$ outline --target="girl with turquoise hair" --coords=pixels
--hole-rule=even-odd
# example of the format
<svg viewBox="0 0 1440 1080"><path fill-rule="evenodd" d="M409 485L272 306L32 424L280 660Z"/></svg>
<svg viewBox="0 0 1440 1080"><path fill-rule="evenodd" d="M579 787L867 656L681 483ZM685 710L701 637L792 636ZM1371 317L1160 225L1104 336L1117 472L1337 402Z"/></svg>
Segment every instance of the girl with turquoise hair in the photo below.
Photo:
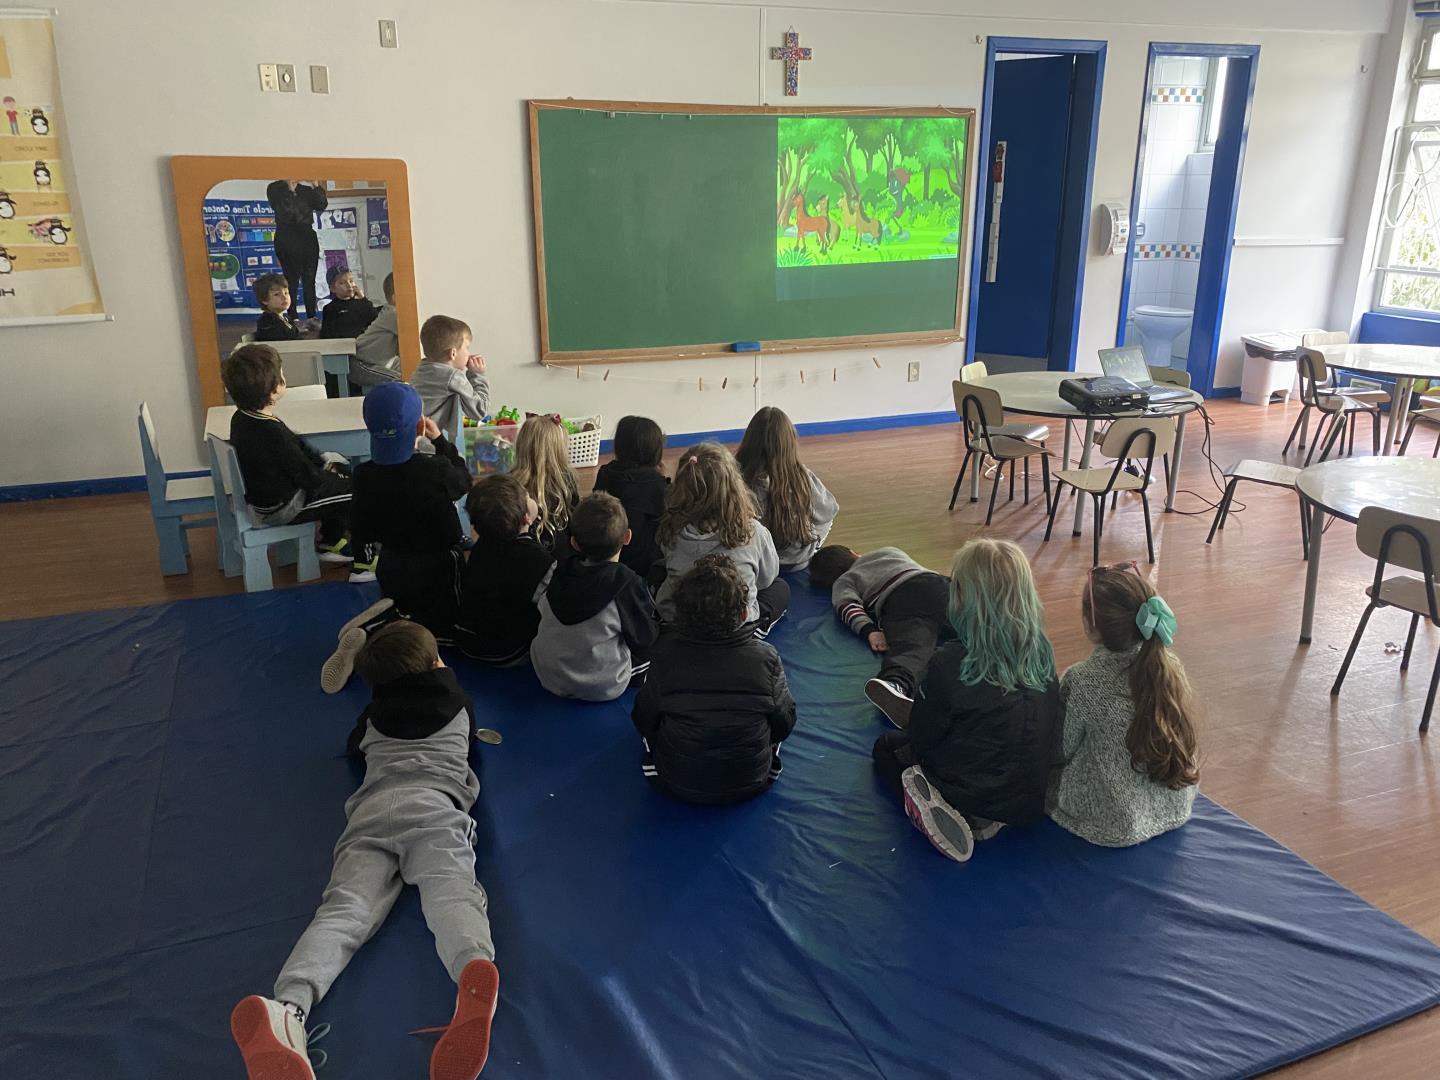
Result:
<svg viewBox="0 0 1440 1080"><path fill-rule="evenodd" d="M886 734L875 744L874 759L881 777L902 796L909 818L942 854L958 862L970 858L976 841L992 838L1004 824L1023 824L1042 818L1051 771L1059 764L1062 709L1052 647L1044 632L1044 613L1025 554L1012 542L975 538L957 551L951 571L949 617L957 639L940 647L930 661L913 706L908 730Z"/></svg>

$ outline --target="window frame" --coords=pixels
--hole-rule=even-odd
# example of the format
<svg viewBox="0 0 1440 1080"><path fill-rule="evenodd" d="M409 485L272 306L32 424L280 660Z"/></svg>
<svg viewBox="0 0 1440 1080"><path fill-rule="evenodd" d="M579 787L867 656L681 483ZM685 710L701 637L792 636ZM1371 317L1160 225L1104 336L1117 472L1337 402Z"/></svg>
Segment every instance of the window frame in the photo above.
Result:
<svg viewBox="0 0 1440 1080"><path fill-rule="evenodd" d="M1207 71L1207 91L1199 147L1200 152L1214 152L1219 133L1220 107L1223 103L1223 80L1228 70L1228 57L1211 57ZM1216 87L1221 87L1220 96L1216 94Z"/></svg>

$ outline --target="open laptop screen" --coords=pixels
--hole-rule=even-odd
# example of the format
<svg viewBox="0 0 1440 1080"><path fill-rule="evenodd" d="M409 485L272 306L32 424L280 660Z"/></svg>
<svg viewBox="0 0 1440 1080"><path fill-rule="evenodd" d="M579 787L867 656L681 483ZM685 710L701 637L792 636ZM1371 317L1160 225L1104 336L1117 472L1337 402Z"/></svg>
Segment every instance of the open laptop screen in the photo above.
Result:
<svg viewBox="0 0 1440 1080"><path fill-rule="evenodd" d="M1149 388L1153 383L1145 358L1143 348L1139 346L1120 347L1099 349L1099 356L1103 373L1107 376L1123 378L1142 388Z"/></svg>

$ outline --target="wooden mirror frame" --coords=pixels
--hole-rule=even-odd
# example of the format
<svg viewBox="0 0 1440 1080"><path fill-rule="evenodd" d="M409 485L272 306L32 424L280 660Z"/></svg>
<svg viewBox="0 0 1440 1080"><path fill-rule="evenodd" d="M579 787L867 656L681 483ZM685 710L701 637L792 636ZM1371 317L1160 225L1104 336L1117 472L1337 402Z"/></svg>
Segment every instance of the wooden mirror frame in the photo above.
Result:
<svg viewBox="0 0 1440 1080"><path fill-rule="evenodd" d="M171 157L171 167L199 384L204 408L226 403L220 373L220 353L202 205L215 185L231 180L273 180L278 177L318 177L338 181L383 181L390 210L392 271L395 276L396 304L402 373L408 378L420 361L418 345L419 325L414 287L415 276L408 173L404 160L395 159L188 156Z"/></svg>

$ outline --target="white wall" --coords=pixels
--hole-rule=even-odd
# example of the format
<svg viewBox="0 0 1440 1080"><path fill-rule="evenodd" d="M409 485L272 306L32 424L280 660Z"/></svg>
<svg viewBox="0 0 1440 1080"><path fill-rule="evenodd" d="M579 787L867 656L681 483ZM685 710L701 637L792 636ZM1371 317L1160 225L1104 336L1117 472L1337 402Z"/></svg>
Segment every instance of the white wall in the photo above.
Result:
<svg viewBox="0 0 1440 1080"><path fill-rule="evenodd" d="M57 21L67 115L96 263L113 324L0 330L0 485L139 473L133 408L141 396L150 399L172 470L198 465L200 419L167 168L173 153L403 157L411 173L420 311L453 313L472 323L500 399L571 413L645 410L673 432L741 427L759 398L803 421L945 409L962 350L958 346L878 353L885 370L869 367L871 351L617 367L610 383L538 367L524 99L562 97L782 104L781 66L764 57L791 23L814 50L795 103L979 106L987 35L1109 39L1094 198L1129 197L1149 41L1245 41L1263 46L1240 208L1241 236L1343 236L1370 76L1361 76L1389 22L1390 0L1092 0L1079 20L1069 0L828 0L823 11L742 3L430 0L422 6L360 0L341 6L257 0L239 17L220 16L211 5L141 0L71 0ZM1225 327L1227 341L1247 329L1326 321L1339 248L1237 248ZM1083 364L1115 339L1122 260L1090 256L1079 346ZM329 64L333 93L260 94L254 65L263 61ZM399 50L378 49L376 19L399 16ZM919 383L903 382L904 360L923 364ZM696 392L698 376L712 389L728 374L731 389ZM53 438L56 422L85 438ZM477 208L470 221L455 216L460 205ZM856 368L832 383L830 368Z"/></svg>

